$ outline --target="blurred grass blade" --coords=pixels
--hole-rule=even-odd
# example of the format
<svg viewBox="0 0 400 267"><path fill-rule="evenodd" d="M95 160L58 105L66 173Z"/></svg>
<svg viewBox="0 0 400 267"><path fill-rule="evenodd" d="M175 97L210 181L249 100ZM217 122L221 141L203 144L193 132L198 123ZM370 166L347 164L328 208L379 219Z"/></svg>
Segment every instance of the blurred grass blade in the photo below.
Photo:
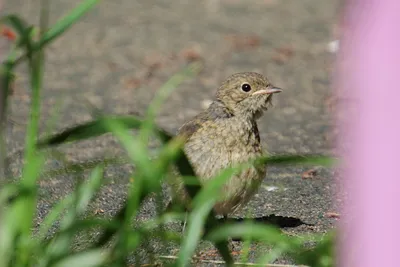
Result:
<svg viewBox="0 0 400 267"><path fill-rule="evenodd" d="M28 25L23 19L16 15L13 14L11 15L4 16L0 18L0 23L3 24L7 25L11 27L21 36L22 36L25 34L28 27Z"/></svg>
<svg viewBox="0 0 400 267"><path fill-rule="evenodd" d="M337 159L336 159L332 157L319 155L275 155L277 156L273 156L263 157L256 160L256 164L308 164L326 166L332 166L336 164L337 164Z"/></svg>
<svg viewBox="0 0 400 267"><path fill-rule="evenodd" d="M14 203L14 205L11 205L6 208L1 207L2 209L2 216L0 222L0 235L1 239L0 246L0 266L12 266L11 260L15 255L15 240L18 236L19 224L15 221L19 219L17 214L18 210L17 203Z"/></svg>
<svg viewBox="0 0 400 267"><path fill-rule="evenodd" d="M44 66L45 52L41 48L34 57L33 53L31 35L33 27L29 27L28 33L26 33L27 42L26 47L28 58L28 63L30 72L31 98L30 117L27 128L25 142L25 153L24 158L25 162L29 162L35 155L37 147L36 148L36 143L39 133L40 109L41 94L44 77ZM41 6L40 13L41 30L47 27L47 20L42 18L48 18L48 11L45 7ZM38 177L35 179L23 176L22 182L32 187ZM23 170L25 173L28 164L25 164ZM41 4L45 4L43 1Z"/></svg>
<svg viewBox="0 0 400 267"><path fill-rule="evenodd" d="M204 225L210 225L210 222L206 223L215 215L211 214L214 205L219 199L223 185L227 182L238 169L239 168L231 168L221 172L221 173L204 185L200 191L193 200L193 209L188 218L188 222L187 233L183 240L178 259L178 266L186 266L189 262L200 240L204 230ZM230 255L222 255L225 257L230 257ZM227 239L223 240L217 240L220 241L226 241Z"/></svg>
<svg viewBox="0 0 400 267"><path fill-rule="evenodd" d="M181 154L176 161L176 164L180 174L183 176L196 176L196 175L193 168L186 155L185 154Z"/></svg>
<svg viewBox="0 0 400 267"><path fill-rule="evenodd" d="M24 167L20 184L23 188L27 190L28 194L22 197L17 198L13 207L15 213L17 218L15 219L14 223L18 228L20 239L22 243L26 242L31 239L32 232L35 214L36 214L37 196L37 187L36 182L39 176L39 170L43 167L45 159L42 154L36 153L37 154L32 154L30 158L25 159L26 161ZM30 248L26 244L25 246L21 245L21 249L17 252L21 254L16 258L17 260L15 266L26 266L30 256Z"/></svg>
<svg viewBox="0 0 400 267"><path fill-rule="evenodd" d="M197 194L202 188L192 166L189 161L185 153L180 153L177 158L175 164L179 172L182 177L191 177L195 178L195 183L188 184L185 182L184 186L189 195L192 199L196 197ZM230 254L229 250L227 246L227 241L220 241L215 243L215 245L221 255L228 266L233 264L233 259ZM213 211L211 209L211 214L209 211L205 227L207 229L212 229L219 224L217 220ZM190 244L187 244L189 251L193 249ZM183 258L181 262L187 261L186 257L182 256ZM214 182L218 184L218 181ZM194 231L194 236L196 233Z"/></svg>
<svg viewBox="0 0 400 267"><path fill-rule="evenodd" d="M76 193L74 206L70 209L68 213L63 219L61 225L62 229L69 227L76 218L78 216L84 213L89 204L89 201L94 197L96 193L100 188L103 176L103 167L97 166L92 172L88 181L80 185L74 193Z"/></svg>
<svg viewBox="0 0 400 267"><path fill-rule="evenodd" d="M281 156L277 156L263 157L247 163L241 164L231 167L229 167L222 171L220 175L228 177L234 174L235 172L243 170L249 167L253 163L257 165L272 164L308 164L328 166L332 166L336 162L334 158L326 156L318 156L287 155L283 155ZM182 176L195 176L191 165L186 156L183 153L177 160L176 164L178 169ZM201 187L199 185L191 184L185 184L185 187L191 197L193 198ZM216 186L217 183L222 183L225 179L219 180L217 175L216 179L210 179L210 182L215 183L215 190L217 190L218 186ZM209 195L216 194L216 191L213 191ZM207 199L207 196L203 197Z"/></svg>
<svg viewBox="0 0 400 267"><path fill-rule="evenodd" d="M148 154L147 146L141 142L137 138L133 138L128 131L128 127L127 127L119 120L104 118L100 121L103 124L103 128L113 133L117 138L126 151L129 157L136 166L138 172L145 175L146 178L149 178L153 176L154 170L152 163Z"/></svg>
<svg viewBox="0 0 400 267"><path fill-rule="evenodd" d="M186 184L185 182L185 189L188 193L192 200L201 188L198 178L197 178L193 168L188 159L185 153L181 153L176 160L175 164L179 172L182 177L196 177L197 183L195 184Z"/></svg>
<svg viewBox="0 0 400 267"><path fill-rule="evenodd" d="M30 34L33 28L33 27L28 25L23 19L16 15L7 15L9 16L5 16L0 19L0 23L3 24L10 26L18 35L17 44L16 42L16 47L27 47L28 50L31 50L32 46L32 42ZM32 51L28 51L28 55L32 53Z"/></svg>
<svg viewBox="0 0 400 267"><path fill-rule="evenodd" d="M175 89L183 82L187 79L192 77L198 74L202 70L203 66L200 62L192 62L181 71L172 76L167 82L163 84L150 104L147 111L146 121L153 121L162 104Z"/></svg>
<svg viewBox="0 0 400 267"><path fill-rule="evenodd" d="M207 183L205 183L201 190L193 200L193 206L196 207L200 205L206 201L211 198L212 199L216 202L220 199L217 199L222 196L221 192L223 192L222 188L225 183L236 173L243 168L237 167L235 168L228 168L224 170L221 171L218 175L211 179L209 179Z"/></svg>
<svg viewBox="0 0 400 267"><path fill-rule="evenodd" d="M154 121L157 114L159 110L163 103L172 92L183 82L187 79L194 76L200 72L203 66L200 62L193 62L181 71L173 76L165 83L162 86L158 91L156 95L150 104L147 110L147 114L141 129L140 137L142 140L149 136L151 131L154 126Z"/></svg>
<svg viewBox="0 0 400 267"><path fill-rule="evenodd" d="M262 256L257 260L257 264L259 264L259 266L268 266L268 264L274 262L282 255L283 255L286 250L283 246L274 246L270 251ZM315 266L317 265L312 265ZM305 265L304 267L306 267Z"/></svg>
<svg viewBox="0 0 400 267"><path fill-rule="evenodd" d="M85 0L74 9L67 15L60 20L55 23L47 32L43 33L42 37L39 41L37 45L35 45L35 50L39 50L49 43L62 34L67 30L75 23L86 13L95 5L100 1L98 0Z"/></svg>
<svg viewBox="0 0 400 267"><path fill-rule="evenodd" d="M64 175L72 174L77 175L82 173L86 170L91 169L99 165L106 167L111 165L114 166L122 165L126 164L130 162L126 157L111 157L109 158L105 158L93 159L76 163L64 162L63 166L59 168L56 168L44 171L41 175L41 178L53 178L57 176Z"/></svg>
<svg viewBox="0 0 400 267"><path fill-rule="evenodd" d="M179 138L173 138L168 142L166 143L159 153L157 158L154 161L154 168L157 176L164 177L166 176L170 178L169 173L171 169L171 164L178 158L183 154L183 152L182 148L185 141L181 138L177 137ZM154 179L153 178L153 182L159 182Z"/></svg>
<svg viewBox="0 0 400 267"><path fill-rule="evenodd" d="M103 169L100 167L96 167L92 172L89 179L86 183L80 185L77 191L71 194L71 196L74 200L73 206L69 208L68 211L61 221L61 231L69 228L74 223L78 216L82 215L85 212L90 200L94 197L95 193L99 190L103 176ZM69 253L72 240L73 236L69 234L58 235L51 243L48 247L47 258L42 260L45 262L51 262L54 258L58 258L63 255L68 255Z"/></svg>
<svg viewBox="0 0 400 267"><path fill-rule="evenodd" d="M290 238L282 234L278 228L268 225L263 225L259 223L250 222L245 224L226 224L216 229L210 231L205 237L207 240L215 242L228 239L229 238L241 238L245 237L253 239L251 240L263 241L269 244L287 243L288 245L291 241Z"/></svg>
<svg viewBox="0 0 400 267"><path fill-rule="evenodd" d="M190 261L201 238L204 228L205 222L209 214L215 203L214 199L211 198L202 203L202 205L190 212L188 219L188 223L186 235L183 240L181 246L178 257L176 266L180 267L184 267L189 265Z"/></svg>
<svg viewBox="0 0 400 267"><path fill-rule="evenodd" d="M24 197L30 192L25 192L20 186L19 184L14 184L8 183L4 185L1 183L0 198L0 207L1 211L0 222L0 266L10 266L10 259L14 256L15 248L15 244L14 242L18 234L18 230L19 224L14 220L17 220L19 214L16 214L17 208L16 201L18 201L18 198ZM15 201L10 201L11 198Z"/></svg>
<svg viewBox="0 0 400 267"><path fill-rule="evenodd" d="M92 244L91 248L95 248L105 246L103 245L107 244L120 229L105 229L101 234L98 239L98 241L93 244ZM113 218L113 222L116 224L121 225L126 221L127 209L127 205L126 201L122 207L121 207Z"/></svg>
<svg viewBox="0 0 400 267"><path fill-rule="evenodd" d="M142 121L133 116L105 116L89 122L76 126L70 128L65 130L60 133L46 138L38 142L38 148L44 148L61 144L74 141L80 141L95 137L111 132L109 128L105 126L105 123L119 124L126 128L131 129L137 129L141 127ZM171 136L162 130L158 130L157 133L161 138L164 141L171 139Z"/></svg>
<svg viewBox="0 0 400 267"><path fill-rule="evenodd" d="M141 240L139 233L134 232L130 235L126 235L125 233L130 231L132 218L137 215L140 209L140 206L149 193L156 192L161 192L162 188L160 182L162 178L162 174L158 173L149 155L147 145L138 138L132 136L124 125L114 120L104 120L104 124L114 135L119 141L124 148L132 162L136 166L135 176L129 188L128 195L124 209L124 214L118 214L117 218L121 219L121 232L117 239L118 240L115 246L115 250L124 255L128 255L130 250L134 249L140 244ZM126 259L121 258L121 262L126 262ZM108 231L109 234L113 232L112 231Z"/></svg>
<svg viewBox="0 0 400 267"><path fill-rule="evenodd" d="M260 241L273 247L274 254L269 253L263 256L259 259L259 263L264 265L268 262L281 256L284 252L287 253L295 251L303 244L303 241L296 237L290 237L285 235L276 227L269 225L262 225L261 223L249 222L245 224L226 224L209 232L205 237L205 239L213 242L217 242L221 240L225 240L227 238L238 238L242 239L246 238L257 241ZM312 266L320 266L318 265L309 265Z"/></svg>
<svg viewBox="0 0 400 267"><path fill-rule="evenodd" d="M31 91L30 116L26 130L25 140L24 163L22 169L21 185L27 188L30 192L28 196L20 198L16 203L16 212L20 214L18 220L20 234L19 243L20 251L16 252L19 254L16 258L15 266L26 266L30 260L31 252L30 245L26 245L28 239L32 245L31 234L37 202L37 181L39 178L40 170L44 164L44 154L37 153L36 142L39 131L41 91L43 83L44 55L44 51L40 50L35 56L33 53L31 35L33 27L29 27L24 31L24 35L20 37L25 46L29 69ZM14 61L13 65L17 64Z"/></svg>
<svg viewBox="0 0 400 267"><path fill-rule="evenodd" d="M91 175L87 183L80 186L78 190L79 194L78 202L76 204L75 208L77 212L78 215L83 214L88 206L91 199L93 198L100 188L102 183L103 175L103 167L98 166L93 170Z"/></svg>
<svg viewBox="0 0 400 267"><path fill-rule="evenodd" d="M40 225L38 236L39 240L44 240L50 229L56 222L57 219L59 218L63 211L65 211L69 206L73 204L73 199L74 201L73 195L70 194L56 204L50 211L46 216L42 223Z"/></svg>
<svg viewBox="0 0 400 267"><path fill-rule="evenodd" d="M335 246L336 236L335 231L330 231L320 240L318 242L316 246L311 249L305 246L300 249L290 252L291 256L295 259L297 264L303 264L309 266L331 267L335 266Z"/></svg>
<svg viewBox="0 0 400 267"><path fill-rule="evenodd" d="M105 127L111 131L124 148L132 162L136 167L136 172L133 182L129 187L128 195L124 209L124 214L116 216L122 219L121 233L118 237L115 248L119 253L128 254L128 248L132 249L140 244L140 238L136 232L134 236L123 234L131 228L131 219L139 212L140 206L143 200L154 189L149 187L149 183L157 186L157 190L161 190L161 183L159 182L161 179L154 168L150 158L146 144L130 135L127 127L120 123L114 120L106 120L103 121ZM158 180L158 184L151 181L152 180ZM125 261L123 258L121 261Z"/></svg>
<svg viewBox="0 0 400 267"><path fill-rule="evenodd" d="M9 93L10 92L12 81L13 83L14 76L12 72L13 65L9 62L6 62L1 65L0 70L0 182L2 181L7 172L6 170L7 166L6 159L6 144L4 136L4 131L6 123L7 118L6 114L7 110ZM1 215L1 210L0 213Z"/></svg>
<svg viewBox="0 0 400 267"><path fill-rule="evenodd" d="M102 178L103 177L102 172L103 171L101 167L96 167L93 171L90 177L88 182L86 184L82 184L78 190L79 194L78 199L74 207L77 215L81 214L85 211L90 199L92 198L99 189L101 184ZM50 228L61 214L65 210L70 209L76 197L75 193L71 193L66 197L62 200L57 203L47 215L43 221L40 227L38 235L40 239L46 238L46 235ZM71 223L69 224L64 221L64 228L68 228ZM65 217L68 218L69 214ZM73 221L73 218L70 219Z"/></svg>
<svg viewBox="0 0 400 267"><path fill-rule="evenodd" d="M107 251L103 249L96 249L92 250L86 251L70 255L64 258L58 262L50 266L55 267L92 267L104 265L109 255L108 251Z"/></svg>
<svg viewBox="0 0 400 267"><path fill-rule="evenodd" d="M120 225L114 221L109 221L109 219L77 219L69 227L63 230L58 232L57 234L60 235L64 234L73 235L79 232L79 231L97 228L99 227L103 229L115 230L119 229Z"/></svg>
<svg viewBox="0 0 400 267"><path fill-rule="evenodd" d="M166 212L158 216L147 221L142 225L143 232L154 231L158 229L159 225L162 225L178 221L179 220L184 220L186 216L186 213L182 212Z"/></svg>
<svg viewBox="0 0 400 267"><path fill-rule="evenodd" d="M2 187L0 191L0 207L1 207L9 201L9 199L15 197L20 192L20 188L17 184L13 184L10 183L3 185L0 186Z"/></svg>

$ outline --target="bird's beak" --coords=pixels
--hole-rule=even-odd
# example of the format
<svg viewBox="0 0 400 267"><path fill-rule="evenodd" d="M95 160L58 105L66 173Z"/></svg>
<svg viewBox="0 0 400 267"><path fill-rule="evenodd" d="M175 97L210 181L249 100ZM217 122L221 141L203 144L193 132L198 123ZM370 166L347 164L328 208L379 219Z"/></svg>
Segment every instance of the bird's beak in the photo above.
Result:
<svg viewBox="0 0 400 267"><path fill-rule="evenodd" d="M273 87L271 88L259 90L253 93L252 95L262 95L266 94L268 95L276 93L282 92L282 89L275 87Z"/></svg>

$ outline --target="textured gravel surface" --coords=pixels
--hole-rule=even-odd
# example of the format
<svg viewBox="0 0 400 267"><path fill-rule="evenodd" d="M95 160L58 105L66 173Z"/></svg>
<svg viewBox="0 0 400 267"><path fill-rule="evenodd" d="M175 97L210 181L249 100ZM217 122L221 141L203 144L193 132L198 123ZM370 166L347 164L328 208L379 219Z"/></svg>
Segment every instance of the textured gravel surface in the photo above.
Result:
<svg viewBox="0 0 400 267"><path fill-rule="evenodd" d="M327 50L328 43L332 40L332 32L337 10L337 1L319 0L271 0L257 1L235 0L175 1L150 0L146 1L119 0L102 2L80 22L48 48L42 104L42 131L46 129L47 121L57 113L61 114L55 119L55 131L92 119L90 111L93 106L107 113L127 114L134 112L143 113L159 87L172 75L193 59L201 59L206 67L197 77L184 83L168 98L157 121L160 126L171 132L175 132L179 126L206 106L221 81L232 73L243 71L255 71L267 75L272 82L286 91L274 97L274 106L259 122L261 138L265 149L272 153L332 153L332 122L329 109L330 89L330 76L334 55ZM326 212L338 212L332 202L335 187L332 170L317 167L317 175L310 179L301 179L302 173L312 168L271 166L260 191L249 204L248 210L241 211L237 216L242 217L249 212L255 217L274 215L298 219L299 225L295 227L284 223L284 231L294 234L305 232L325 232L334 226L336 219L327 217ZM10 107L10 121L7 128L7 140L9 155L22 148L30 98L26 70L20 67ZM130 166L108 168L107 173L107 184L94 204L93 209L101 210L105 216L114 214L123 201L129 180ZM107 156L122 155L122 150L114 139L108 135L71 145L65 145L58 150L65 160L74 162ZM38 224L54 202L72 190L75 175L62 175L41 181L42 198L38 207ZM29 22L38 22L38 1L14 0L6 3L4 11L21 13ZM79 0L53 0L51 11L51 21L55 21L77 4ZM21 156L13 156L12 172L16 176L20 171ZM141 220L155 215L150 202L143 210ZM54 157L47 162L52 167L60 166L60 158Z"/></svg>

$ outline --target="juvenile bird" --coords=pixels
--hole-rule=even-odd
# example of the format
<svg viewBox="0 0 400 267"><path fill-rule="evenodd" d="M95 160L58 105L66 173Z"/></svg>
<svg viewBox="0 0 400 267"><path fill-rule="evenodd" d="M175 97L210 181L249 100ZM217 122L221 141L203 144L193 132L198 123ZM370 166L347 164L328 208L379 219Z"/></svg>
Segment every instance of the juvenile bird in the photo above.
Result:
<svg viewBox="0 0 400 267"><path fill-rule="evenodd" d="M260 137L256 121L269 106L273 94L283 91L272 85L266 77L255 72L235 73L224 81L217 91L215 99L208 108L183 125L178 131L178 136L185 137L184 151L201 182L204 183L224 169L228 167L247 162L262 155L262 150L260 142ZM216 213L225 217L229 214L234 212L248 202L258 189L266 174L266 166L253 166L230 178L224 185L221 193L222 199L213 207ZM183 203L188 203L189 197L184 187L182 179L175 177L170 182L172 187L173 201L179 201Z"/></svg>

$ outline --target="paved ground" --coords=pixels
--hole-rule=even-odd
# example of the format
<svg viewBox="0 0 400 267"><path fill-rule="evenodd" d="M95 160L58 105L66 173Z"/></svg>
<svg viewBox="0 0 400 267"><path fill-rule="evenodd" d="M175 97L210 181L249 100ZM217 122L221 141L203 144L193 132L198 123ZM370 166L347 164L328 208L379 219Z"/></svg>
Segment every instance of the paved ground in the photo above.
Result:
<svg viewBox="0 0 400 267"><path fill-rule="evenodd" d="M193 58L200 58L205 63L205 68L198 77L181 85L166 102L162 113L158 118L158 124L172 133L185 121L202 109L211 98L221 80L233 73L243 71L256 71L267 75L272 82L286 91L274 98L274 107L259 121L261 137L265 147L270 153L330 153L332 143L330 111L327 104L330 94L330 72L332 68L333 56L327 50L336 13L336 1L320 0L270 0L256 1L234 0L180 1L165 2L160 0L142 1L119 0L115 1L104 1L70 31L48 48L45 81L46 85L43 94L43 125L57 110L61 114L56 123L57 130L91 119L89 106L93 105L107 113L127 114L133 112L143 112L161 84ZM315 231L324 232L333 227L336 219L327 217L325 213L337 210L332 204L332 192L335 188L331 170L319 169L316 178L305 180L301 179L301 174L308 169L292 167L271 167L260 192L249 205L253 215L259 217L271 215L293 217L311 225L303 225L284 229L294 233ZM29 101L26 72L21 68L11 102L11 121L7 129L7 141L10 153L22 147ZM129 167L114 167L106 173L110 181L95 204L96 208L104 210L105 214L113 214L118 208L124 197L129 176ZM121 154L121 150L113 139L107 135L97 139L63 147L60 151L71 161ZM72 189L73 179L70 175L50 178L42 183L43 198L38 208L39 222L54 201ZM37 4L27 0L13 0L6 3L5 10L19 13L32 22L39 20ZM51 20L54 21L77 4L79 0L58 0L52 1ZM13 166L13 173L18 174L20 158L16 157ZM143 219L151 217L152 212L143 211ZM59 161L53 160L50 164L58 167ZM237 216L243 216L248 211L243 211Z"/></svg>

